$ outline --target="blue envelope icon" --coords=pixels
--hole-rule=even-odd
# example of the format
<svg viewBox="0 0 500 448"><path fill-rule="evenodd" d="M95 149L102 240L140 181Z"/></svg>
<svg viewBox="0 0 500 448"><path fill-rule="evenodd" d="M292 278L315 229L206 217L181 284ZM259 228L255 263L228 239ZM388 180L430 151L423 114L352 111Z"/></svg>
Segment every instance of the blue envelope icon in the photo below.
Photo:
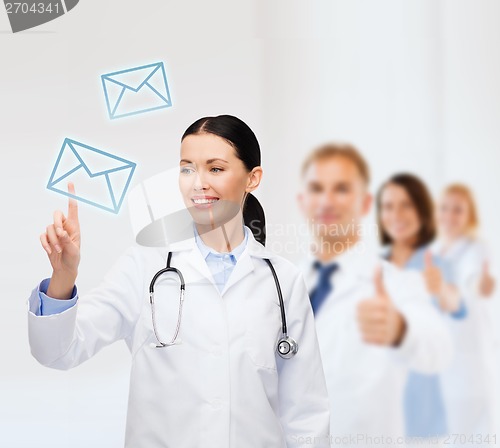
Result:
<svg viewBox="0 0 500 448"><path fill-rule="evenodd" d="M164 64L161 62L107 74L101 76L108 112L110 119L115 119L148 112L160 109L171 107L172 105L165 72Z"/></svg>
<svg viewBox="0 0 500 448"><path fill-rule="evenodd" d="M114 213L118 213L125 196L136 167L135 163L73 140L66 137L47 185L48 189ZM67 187L69 181L75 184L75 195L69 193Z"/></svg>

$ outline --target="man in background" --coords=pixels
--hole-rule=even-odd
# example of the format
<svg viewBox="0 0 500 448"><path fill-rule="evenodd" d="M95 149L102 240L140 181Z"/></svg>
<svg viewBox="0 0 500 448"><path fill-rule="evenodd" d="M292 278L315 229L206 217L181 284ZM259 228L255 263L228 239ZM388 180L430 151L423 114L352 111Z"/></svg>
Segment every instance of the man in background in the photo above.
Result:
<svg viewBox="0 0 500 448"><path fill-rule="evenodd" d="M303 266L313 308L331 407L331 441L334 446L386 446L392 444L404 445L403 392L409 368L425 373L437 373L447 366L452 354L452 343L447 328L432 304L418 273L404 273L380 258L375 250L370 250L362 241L362 221L370 209L372 198L368 190L370 178L368 164L353 146L346 144L328 144L313 151L303 163L301 191L298 196L299 205L308 221L313 237L310 256Z"/></svg>

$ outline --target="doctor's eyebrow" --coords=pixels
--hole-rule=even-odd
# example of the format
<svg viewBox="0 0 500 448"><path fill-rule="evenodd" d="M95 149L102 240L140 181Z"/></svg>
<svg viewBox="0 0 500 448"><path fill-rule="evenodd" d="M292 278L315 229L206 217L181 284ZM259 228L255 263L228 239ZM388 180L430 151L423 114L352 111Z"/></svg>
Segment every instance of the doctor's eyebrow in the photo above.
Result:
<svg viewBox="0 0 500 448"><path fill-rule="evenodd" d="M230 163L229 162L223 159L219 158L211 158L213 159L208 159L206 162L206 164L210 164L217 161L221 161L226 163ZM189 160L185 159L181 159L180 162L181 164L184 163L192 164L193 162Z"/></svg>

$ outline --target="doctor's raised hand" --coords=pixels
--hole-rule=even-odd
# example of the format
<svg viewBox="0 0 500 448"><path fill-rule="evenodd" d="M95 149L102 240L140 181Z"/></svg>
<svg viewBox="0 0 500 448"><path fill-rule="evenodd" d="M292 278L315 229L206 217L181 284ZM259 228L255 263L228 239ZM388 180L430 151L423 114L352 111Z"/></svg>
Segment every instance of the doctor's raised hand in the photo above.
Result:
<svg viewBox="0 0 500 448"><path fill-rule="evenodd" d="M374 276L374 285L375 293L373 297L361 301L358 305L357 314L359 327L363 339L366 343L387 346L398 346L402 341L406 331L406 322L403 316L394 305L384 286L382 270L381 266L378 266Z"/></svg>
<svg viewBox="0 0 500 448"><path fill-rule="evenodd" d="M481 296L487 298L491 297L495 289L495 281L494 277L490 274L489 263L488 259L483 262L479 284L479 291Z"/></svg>
<svg viewBox="0 0 500 448"><path fill-rule="evenodd" d="M424 270L422 272L427 289L430 294L437 299L439 306L443 311L450 312L455 312L459 310L460 306L460 296L456 287L446 282L440 268L434 264L432 254L430 250L427 250L424 255Z"/></svg>
<svg viewBox="0 0 500 448"><path fill-rule="evenodd" d="M80 227L78 217L78 208L77 201L70 197L69 201L67 218L60 210L54 212L54 220L53 224L48 225L45 232L40 235L40 240L42 245L48 256L53 269L53 272L47 292L48 297L60 299L70 299L77 275L80 258ZM68 187L68 191L71 195L75 195L75 188L73 184L69 182Z"/></svg>
<svg viewBox="0 0 500 448"><path fill-rule="evenodd" d="M444 280L441 271L438 267L434 265L431 251L427 250L424 255L424 267L423 274L425 283L430 294L436 296L440 295L443 289L444 285Z"/></svg>

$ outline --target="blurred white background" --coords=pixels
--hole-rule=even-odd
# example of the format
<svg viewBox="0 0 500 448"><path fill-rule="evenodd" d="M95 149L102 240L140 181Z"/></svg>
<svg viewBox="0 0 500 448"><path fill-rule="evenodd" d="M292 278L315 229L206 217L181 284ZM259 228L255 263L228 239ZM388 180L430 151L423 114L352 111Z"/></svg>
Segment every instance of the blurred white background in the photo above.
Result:
<svg viewBox="0 0 500 448"><path fill-rule="evenodd" d="M39 280L50 275L50 266L37 240L57 208L66 209L66 199L44 188L63 140L67 136L139 163L133 185L177 164L180 137L187 126L201 116L227 113L239 116L251 126L261 142L265 179L257 195L265 208L269 226L303 223L295 201L300 164L310 148L332 138L351 141L359 147L371 163L374 191L393 171L410 170L423 177L436 195L448 181L462 180L472 186L480 205L482 237L489 243L495 276L499 279L500 217L495 195L500 189L498 170L500 163L500 5L496 0L406 0L231 1L113 0L84 0L66 16L32 31L12 35L6 15L0 10L0 145L2 157L0 184L2 211L0 327L0 447L123 447L130 360L124 343L108 347L83 365L65 373L41 367L29 354L25 301ZM169 109L115 121L108 120L100 82L100 74L164 60L174 107ZM80 211L83 239L79 286L82 293L97 283L133 239L126 204L118 216L82 204ZM288 238L269 233L269 247L278 248ZM500 323L500 306L496 297L495 322ZM281 253L296 262L301 253Z"/></svg>

